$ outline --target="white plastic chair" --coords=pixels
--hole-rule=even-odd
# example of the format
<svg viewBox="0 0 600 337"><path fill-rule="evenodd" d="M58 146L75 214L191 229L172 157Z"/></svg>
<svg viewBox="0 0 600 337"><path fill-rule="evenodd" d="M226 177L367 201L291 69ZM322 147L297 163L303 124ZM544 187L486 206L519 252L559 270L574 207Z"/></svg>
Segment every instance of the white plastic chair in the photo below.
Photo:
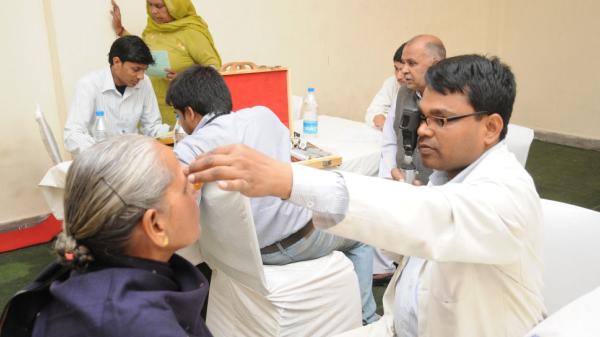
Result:
<svg viewBox="0 0 600 337"><path fill-rule="evenodd" d="M47 151L55 166L63 161L60 151L52 131L46 121L38 105L36 108L35 117L40 129L41 136Z"/></svg>
<svg viewBox="0 0 600 337"><path fill-rule="evenodd" d="M551 314L582 295L600 286L600 212L560 202L542 199L542 208L544 219L544 237L545 241L544 252L544 289L543 294L548 313Z"/></svg>
<svg viewBox="0 0 600 337"><path fill-rule="evenodd" d="M597 318L600 317L600 286L593 291L588 293L565 306L552 315L551 315L524 336L529 337L539 337L543 336L548 337L569 337L573 336L582 337L595 337L600 336L600 320Z"/></svg>
<svg viewBox="0 0 600 337"><path fill-rule="evenodd" d="M518 125L514 124L509 124L507 133L506 138L506 143L509 150L514 154L521 164L525 167L528 155L529 149L534 137L534 133L533 129Z"/></svg>
<svg viewBox="0 0 600 337"><path fill-rule="evenodd" d="M361 326L361 304L357 277L350 261L340 252L335 252L318 259L294 263L282 266L263 266L250 207L249 199L238 193L221 191L215 184L207 184L202 188L201 219L202 230L199 246L205 262L213 269L207 313L207 325L215 337L226 336L328 336ZM194 247L186 249L187 257L198 256L192 251Z"/></svg>

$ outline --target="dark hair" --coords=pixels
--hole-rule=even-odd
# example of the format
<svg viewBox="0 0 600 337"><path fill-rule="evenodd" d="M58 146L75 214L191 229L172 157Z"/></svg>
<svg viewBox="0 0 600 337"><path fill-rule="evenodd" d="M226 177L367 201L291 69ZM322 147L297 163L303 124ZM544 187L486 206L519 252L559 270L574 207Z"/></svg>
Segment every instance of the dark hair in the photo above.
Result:
<svg viewBox="0 0 600 337"><path fill-rule="evenodd" d="M403 50L407 42L404 42L396 51L394 54L393 59L394 62L401 62Z"/></svg>
<svg viewBox="0 0 600 337"><path fill-rule="evenodd" d="M496 57L489 58L481 55L462 55L443 60L429 68L425 76L427 87L441 94L461 93L468 96L470 103L476 111L486 111L490 113L498 113L502 118L504 126L500 134L499 141L505 138L516 95L516 84L514 76L509 66L503 63Z"/></svg>
<svg viewBox="0 0 600 337"><path fill-rule="evenodd" d="M127 61L146 65L154 64L154 60L148 47L142 39L137 36L130 35L116 39L111 46L108 57L110 65L113 65L113 58L118 56L122 63L127 62Z"/></svg>
<svg viewBox="0 0 600 337"><path fill-rule="evenodd" d="M221 113L229 113L232 109L232 101L230 92L222 76L211 66L194 65L178 75L170 84L166 97L166 103L183 112L187 106L188 107L203 116L212 112Z"/></svg>

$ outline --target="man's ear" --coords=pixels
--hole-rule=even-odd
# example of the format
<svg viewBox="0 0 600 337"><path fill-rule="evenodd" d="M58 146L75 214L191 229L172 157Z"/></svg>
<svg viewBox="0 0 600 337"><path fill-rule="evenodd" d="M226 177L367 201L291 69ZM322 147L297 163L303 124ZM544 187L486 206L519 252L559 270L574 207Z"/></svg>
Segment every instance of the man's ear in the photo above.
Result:
<svg viewBox="0 0 600 337"><path fill-rule="evenodd" d="M155 209L149 209L145 211L141 221L141 226L144 233L153 243L155 245L161 247L165 247L165 241L168 245L168 236L164 227L158 220L158 211Z"/></svg>
<svg viewBox="0 0 600 337"><path fill-rule="evenodd" d="M184 118L188 119L191 121L192 121L200 114L195 113L195 112L191 107L187 106L186 106L183 111Z"/></svg>
<svg viewBox="0 0 600 337"><path fill-rule="evenodd" d="M193 110L191 107L188 106L184 108L183 113L184 120L186 120L192 127L192 129L196 129L195 128L201 121L203 117L203 116Z"/></svg>
<svg viewBox="0 0 600 337"><path fill-rule="evenodd" d="M112 59L113 65L117 65L122 63L119 57L118 56L114 56Z"/></svg>
<svg viewBox="0 0 600 337"><path fill-rule="evenodd" d="M500 137L500 134L504 127L504 123L502 118L499 113L494 113L487 116L487 118L485 122L484 141L486 145L492 145L499 141Z"/></svg>

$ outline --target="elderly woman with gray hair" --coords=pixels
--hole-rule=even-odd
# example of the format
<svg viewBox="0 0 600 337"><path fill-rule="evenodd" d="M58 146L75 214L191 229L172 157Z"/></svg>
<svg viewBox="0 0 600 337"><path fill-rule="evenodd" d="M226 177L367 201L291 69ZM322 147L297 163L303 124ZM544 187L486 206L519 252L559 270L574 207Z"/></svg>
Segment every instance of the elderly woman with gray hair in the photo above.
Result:
<svg viewBox="0 0 600 337"><path fill-rule="evenodd" d="M72 269L66 279L55 280L50 287L50 301L39 313L33 328L33 336L211 336L201 316L201 310L208 291L208 282L194 266L174 253L179 249L193 243L199 237L199 210L196 200L196 191L188 182L179 163L170 149L149 138L137 135L126 135L100 143L83 152L73 161L66 178L64 206L65 212L65 228L56 241L55 248L61 263Z"/></svg>

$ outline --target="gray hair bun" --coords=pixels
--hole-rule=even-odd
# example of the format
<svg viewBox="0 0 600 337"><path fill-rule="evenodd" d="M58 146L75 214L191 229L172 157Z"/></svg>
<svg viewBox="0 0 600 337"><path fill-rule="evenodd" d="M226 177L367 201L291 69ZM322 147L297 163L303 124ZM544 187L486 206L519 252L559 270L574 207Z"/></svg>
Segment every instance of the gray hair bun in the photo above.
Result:
<svg viewBox="0 0 600 337"><path fill-rule="evenodd" d="M54 247L59 259L60 263L73 269L80 270L85 270L88 266L90 262L94 261L94 258L89 249L85 246L77 243L77 241L70 235L62 231L57 238Z"/></svg>

